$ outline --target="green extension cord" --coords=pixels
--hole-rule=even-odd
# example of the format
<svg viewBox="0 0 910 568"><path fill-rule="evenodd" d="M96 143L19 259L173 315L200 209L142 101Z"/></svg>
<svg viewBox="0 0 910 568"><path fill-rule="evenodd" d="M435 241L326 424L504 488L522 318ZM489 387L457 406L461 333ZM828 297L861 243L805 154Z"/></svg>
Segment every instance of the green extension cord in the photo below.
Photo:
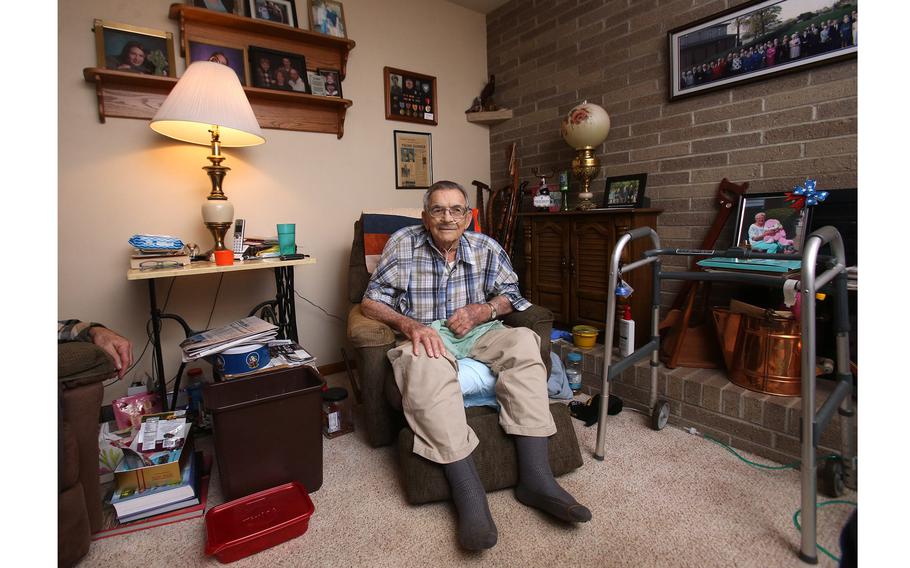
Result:
<svg viewBox="0 0 910 568"><path fill-rule="evenodd" d="M707 434L699 433L702 437L719 445L750 466L767 470L784 470L798 467L802 460L798 460L788 464L777 466L773 466L750 461L742 456L727 444L716 439ZM832 500L816 504L816 509L829 505L838 504L857 506L857 502L845 500ZM816 543L817 548L826 555L839 564L841 559L837 557L820 544ZM799 532L801 529L798 519L802 509L797 509L792 518L794 525ZM838 458L837 454L830 454L817 458L821 461ZM685 431L693 433L690 429Z"/></svg>
<svg viewBox="0 0 910 568"><path fill-rule="evenodd" d="M843 500L833 500L815 504L817 509L826 506L836 504L841 504L850 505L857 507L857 503L853 501ZM817 548L833 560L839 564L841 559L834 555L821 545L816 543ZM797 509L792 518L794 524L797 530L802 530L798 521L801 510Z"/></svg>

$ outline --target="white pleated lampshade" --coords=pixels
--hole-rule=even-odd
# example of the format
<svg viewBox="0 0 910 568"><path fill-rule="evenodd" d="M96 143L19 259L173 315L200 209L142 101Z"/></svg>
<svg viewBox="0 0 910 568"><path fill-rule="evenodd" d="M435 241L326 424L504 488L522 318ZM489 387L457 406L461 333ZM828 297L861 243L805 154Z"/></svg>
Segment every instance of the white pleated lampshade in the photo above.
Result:
<svg viewBox="0 0 910 568"><path fill-rule="evenodd" d="M265 142L261 129L235 71L226 65L208 61L197 61L190 65L174 87L150 123L151 128L161 134L178 140L201 145L210 145L212 141L211 127L218 126L221 146L236 147L259 145Z"/></svg>

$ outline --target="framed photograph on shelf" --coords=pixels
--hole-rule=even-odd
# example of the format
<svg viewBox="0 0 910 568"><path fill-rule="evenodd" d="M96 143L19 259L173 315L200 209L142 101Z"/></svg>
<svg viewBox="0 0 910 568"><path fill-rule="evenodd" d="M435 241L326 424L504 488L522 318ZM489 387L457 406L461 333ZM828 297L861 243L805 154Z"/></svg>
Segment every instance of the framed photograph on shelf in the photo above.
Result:
<svg viewBox="0 0 910 568"><path fill-rule="evenodd" d="M438 101L435 77L388 67L383 68L386 119L433 125L438 125L437 115Z"/></svg>
<svg viewBox="0 0 910 568"><path fill-rule="evenodd" d="M744 194L739 203L737 214L736 232L734 236L734 245L758 252L774 254L788 254L801 252L808 228L811 222L811 213L812 207L795 209L787 198L787 192Z"/></svg>
<svg viewBox="0 0 910 568"><path fill-rule="evenodd" d="M310 21L310 30L336 37L347 38L345 21L343 7L342 3L334 0L307 0L309 23Z"/></svg>
<svg viewBox="0 0 910 568"><path fill-rule="evenodd" d="M246 72L247 51L245 47L234 47L190 40L187 39L185 49L188 64L198 61L211 61L225 65L234 70L242 85L248 85L249 81Z"/></svg>
<svg viewBox="0 0 910 568"><path fill-rule="evenodd" d="M243 0L186 0L186 4L197 7L230 14L242 15L242 4Z"/></svg>
<svg viewBox="0 0 910 568"><path fill-rule="evenodd" d="M307 79L310 89L310 94L321 96L326 96L326 86L325 77L317 72L313 71L306 71Z"/></svg>
<svg viewBox="0 0 910 568"><path fill-rule="evenodd" d="M93 27L96 41L97 66L101 68L152 75L176 77L174 41L172 32L95 19Z"/></svg>
<svg viewBox="0 0 910 568"><path fill-rule="evenodd" d="M325 84L325 96L343 98L340 71L336 69L328 69L318 68L317 73L324 78Z"/></svg>
<svg viewBox="0 0 910 568"><path fill-rule="evenodd" d="M296 9L296 3L292 0L246 0L247 4L247 14L250 18L264 20L296 27L298 20Z"/></svg>
<svg viewBox="0 0 910 568"><path fill-rule="evenodd" d="M640 174L608 177L605 184L603 208L638 208L642 206L646 185L647 173Z"/></svg>
<svg viewBox="0 0 910 568"><path fill-rule="evenodd" d="M744 82L762 80L770 76L811 66L829 63L856 56L858 48L857 23L858 0L754 0L668 32L670 66L670 100L727 87Z"/></svg>
<svg viewBox="0 0 910 568"><path fill-rule="evenodd" d="M253 87L290 91L306 92L306 61L303 55L284 52L253 46L249 46L248 50L250 65L250 78Z"/></svg>
<svg viewBox="0 0 910 568"><path fill-rule="evenodd" d="M427 189L433 183L432 162L432 146L430 133L411 132L395 130L394 135L395 164L396 172L396 189Z"/></svg>

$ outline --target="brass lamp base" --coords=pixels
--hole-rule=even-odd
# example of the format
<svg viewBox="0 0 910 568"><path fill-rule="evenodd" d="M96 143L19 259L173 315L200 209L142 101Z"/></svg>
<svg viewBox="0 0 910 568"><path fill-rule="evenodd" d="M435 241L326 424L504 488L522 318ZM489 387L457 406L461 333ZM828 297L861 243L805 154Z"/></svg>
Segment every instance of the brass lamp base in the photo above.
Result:
<svg viewBox="0 0 910 568"><path fill-rule="evenodd" d="M232 223L229 222L225 223L214 223L206 222L205 225L211 233L215 243L214 246L213 251L222 250L229 250L224 243L225 236Z"/></svg>
<svg viewBox="0 0 910 568"><path fill-rule="evenodd" d="M596 206L592 199L594 194L589 191L591 180L595 178L599 170L599 161L594 155L593 148L584 148L578 150L576 155L572 162L572 174L583 183L578 196L580 200L576 205L576 210L587 210L595 208Z"/></svg>

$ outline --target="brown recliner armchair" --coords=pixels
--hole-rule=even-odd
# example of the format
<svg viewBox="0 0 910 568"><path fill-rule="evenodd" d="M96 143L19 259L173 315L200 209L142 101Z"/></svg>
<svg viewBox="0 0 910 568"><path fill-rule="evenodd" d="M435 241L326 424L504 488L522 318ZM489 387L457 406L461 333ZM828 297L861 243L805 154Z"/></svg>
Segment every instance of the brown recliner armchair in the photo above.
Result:
<svg viewBox="0 0 910 568"><path fill-rule="evenodd" d="M98 451L99 419L103 393L103 381L116 376L115 366L105 352L93 344L82 342L60 342L58 347L58 566L72 566L88 552L92 533L102 529L102 509L98 468Z"/></svg>
<svg viewBox="0 0 910 568"><path fill-rule="evenodd" d="M348 315L347 337L354 349L361 395L363 423L368 441L374 446L389 445L397 439L399 456L407 500L413 504L450 499L449 487L442 467L412 452L414 434L407 425L401 410L401 398L387 354L395 345L395 333L388 326L363 315L360 304L370 276L365 267L362 224L359 219L355 224L349 267L349 299L353 305ZM500 427L496 410L488 407L472 407L466 409L468 423L481 441L473 457L485 490L490 491L516 486L518 481L517 458L513 441ZM557 477L580 467L583 463L567 404L551 403L550 407L558 432L550 438L549 453L551 469ZM541 353L549 373L550 367L550 337L553 321L552 312L535 304L523 312L513 312L502 320L511 327L529 327L541 337Z"/></svg>

